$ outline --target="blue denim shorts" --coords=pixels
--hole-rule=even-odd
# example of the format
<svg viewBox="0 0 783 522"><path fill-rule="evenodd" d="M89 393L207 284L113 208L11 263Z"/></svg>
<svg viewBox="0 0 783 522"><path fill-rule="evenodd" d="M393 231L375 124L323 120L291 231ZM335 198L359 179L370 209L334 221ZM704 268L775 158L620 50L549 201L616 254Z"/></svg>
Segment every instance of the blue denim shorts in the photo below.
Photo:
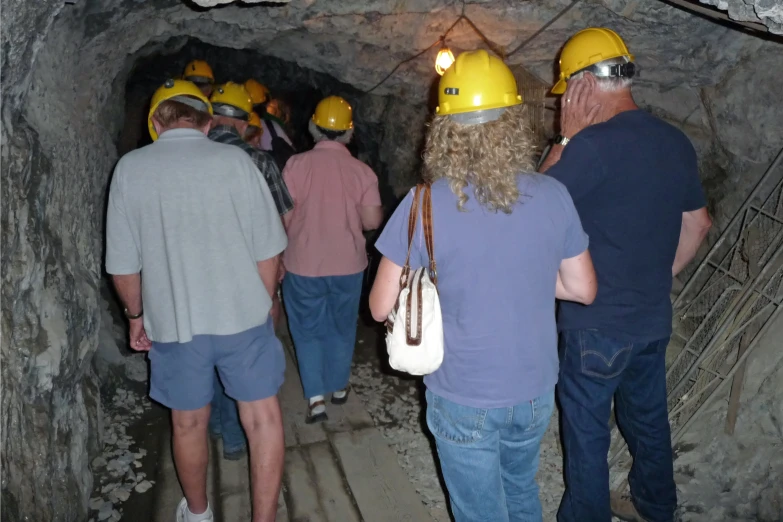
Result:
<svg viewBox="0 0 783 522"><path fill-rule="evenodd" d="M151 368L150 397L168 408L185 411L199 409L210 403L214 392L214 372L216 367L225 388L226 394L237 401L250 402L276 395L284 380L285 358L282 345L275 335L271 319L264 324L233 335L196 335L187 343L162 343L154 342L149 354Z"/></svg>

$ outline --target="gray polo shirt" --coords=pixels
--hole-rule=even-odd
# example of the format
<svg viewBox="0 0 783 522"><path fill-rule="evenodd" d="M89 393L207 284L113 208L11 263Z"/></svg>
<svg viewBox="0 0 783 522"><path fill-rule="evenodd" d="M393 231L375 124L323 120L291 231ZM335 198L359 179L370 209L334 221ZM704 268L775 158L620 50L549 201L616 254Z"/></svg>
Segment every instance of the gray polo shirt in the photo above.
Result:
<svg viewBox="0 0 783 522"><path fill-rule="evenodd" d="M249 156L240 148L211 141L200 131L189 129L175 129L164 132L154 143L125 155L117 164L110 189L107 223L106 271L113 275L141 273L145 328L150 339L159 342L187 342L199 334L230 335L261 325L267 320L271 306L271 300L259 276L256 263L279 254L287 245L287 238L267 184Z"/></svg>

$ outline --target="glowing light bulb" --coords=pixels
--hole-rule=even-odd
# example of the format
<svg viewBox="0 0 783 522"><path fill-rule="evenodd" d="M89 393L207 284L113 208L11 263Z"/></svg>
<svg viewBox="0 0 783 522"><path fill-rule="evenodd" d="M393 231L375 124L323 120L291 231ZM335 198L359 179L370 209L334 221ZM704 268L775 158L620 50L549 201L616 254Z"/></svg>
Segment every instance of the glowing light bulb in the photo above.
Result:
<svg viewBox="0 0 783 522"><path fill-rule="evenodd" d="M449 67L454 63L455 59L453 54L450 49L446 45L439 50L435 63L435 68L437 73L442 76Z"/></svg>

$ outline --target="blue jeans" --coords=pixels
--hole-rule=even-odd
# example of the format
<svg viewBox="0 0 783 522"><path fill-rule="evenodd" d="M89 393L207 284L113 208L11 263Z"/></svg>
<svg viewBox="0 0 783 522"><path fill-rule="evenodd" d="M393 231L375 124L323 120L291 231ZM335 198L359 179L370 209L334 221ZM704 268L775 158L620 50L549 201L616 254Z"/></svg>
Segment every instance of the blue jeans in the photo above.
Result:
<svg viewBox="0 0 783 522"><path fill-rule="evenodd" d="M211 410L209 422L209 429L210 433L221 436L223 443L223 449L224 453L234 453L243 450L246 446L246 440L244 432L239 419L238 410L236 401L227 396L225 389L218 377L217 372L215 372L214 393L211 405Z"/></svg>
<svg viewBox="0 0 783 522"><path fill-rule="evenodd" d="M554 406L554 393L550 392L532 400L513 407L485 409L459 405L427 390L426 394L427 406L427 424L435 439L441 467L449 494L452 509L456 522L542 522L542 511L535 479L539 461L540 442L548 426Z"/></svg>
<svg viewBox="0 0 783 522"><path fill-rule="evenodd" d="M610 443L609 421L613 396L618 424L634 460L629 476L629 483L634 504L641 515L650 522L672 522L676 506L676 491L673 475L673 459L668 419L665 371L665 355L668 339L638 343L618 340L598 329L563 331L560 336L560 372L557 392L562 414L562 436L564 448L566 489L557 517L558 522L607 522L611 520L607 456Z"/></svg>
<svg viewBox="0 0 783 522"><path fill-rule="evenodd" d="M283 282L284 299L289 326L296 353L300 376L306 398L323 395L346 388L349 380L356 335L359 305L363 279L363 272L342 276L308 277L287 273Z"/></svg>

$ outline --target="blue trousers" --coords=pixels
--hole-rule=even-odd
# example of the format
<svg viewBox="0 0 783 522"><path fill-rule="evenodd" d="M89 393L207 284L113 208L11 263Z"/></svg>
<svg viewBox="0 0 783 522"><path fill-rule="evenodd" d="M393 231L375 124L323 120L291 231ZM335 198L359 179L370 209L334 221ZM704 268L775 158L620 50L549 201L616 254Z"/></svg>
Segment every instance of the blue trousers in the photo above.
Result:
<svg viewBox="0 0 783 522"><path fill-rule="evenodd" d="M289 326L295 348L300 375L303 386L305 398L328 394L346 388L350 376L363 278L361 273L344 276L308 277L287 273L283 282L283 294Z"/></svg>
<svg viewBox="0 0 783 522"><path fill-rule="evenodd" d="M211 403L211 410L209 422L209 430L212 434L221 436L223 443L223 449L224 453L234 453L245 448L246 444L246 440L244 432L239 419L237 403L226 394L225 389L215 371L214 394Z"/></svg>
<svg viewBox="0 0 783 522"><path fill-rule="evenodd" d="M554 406L554 395L551 391L537 398L512 407L485 409L459 405L427 390L426 394L427 406L426 417L428 426L435 438L440 462L456 522L542 522L542 510L535 478L538 467L541 440L548 427Z"/></svg>
<svg viewBox="0 0 783 522"><path fill-rule="evenodd" d="M650 522L669 522L673 521L677 500L674 480L670 428L668 420L665 368L665 355L668 339L647 343L637 343L619 340L599 330L590 329L561 332L559 341L560 371L557 395L561 405L566 488L557 517L558 522L611 522L607 455L610 444L609 423L613 396L618 424L633 457L633 465L628 477L633 502L640 515Z"/></svg>

